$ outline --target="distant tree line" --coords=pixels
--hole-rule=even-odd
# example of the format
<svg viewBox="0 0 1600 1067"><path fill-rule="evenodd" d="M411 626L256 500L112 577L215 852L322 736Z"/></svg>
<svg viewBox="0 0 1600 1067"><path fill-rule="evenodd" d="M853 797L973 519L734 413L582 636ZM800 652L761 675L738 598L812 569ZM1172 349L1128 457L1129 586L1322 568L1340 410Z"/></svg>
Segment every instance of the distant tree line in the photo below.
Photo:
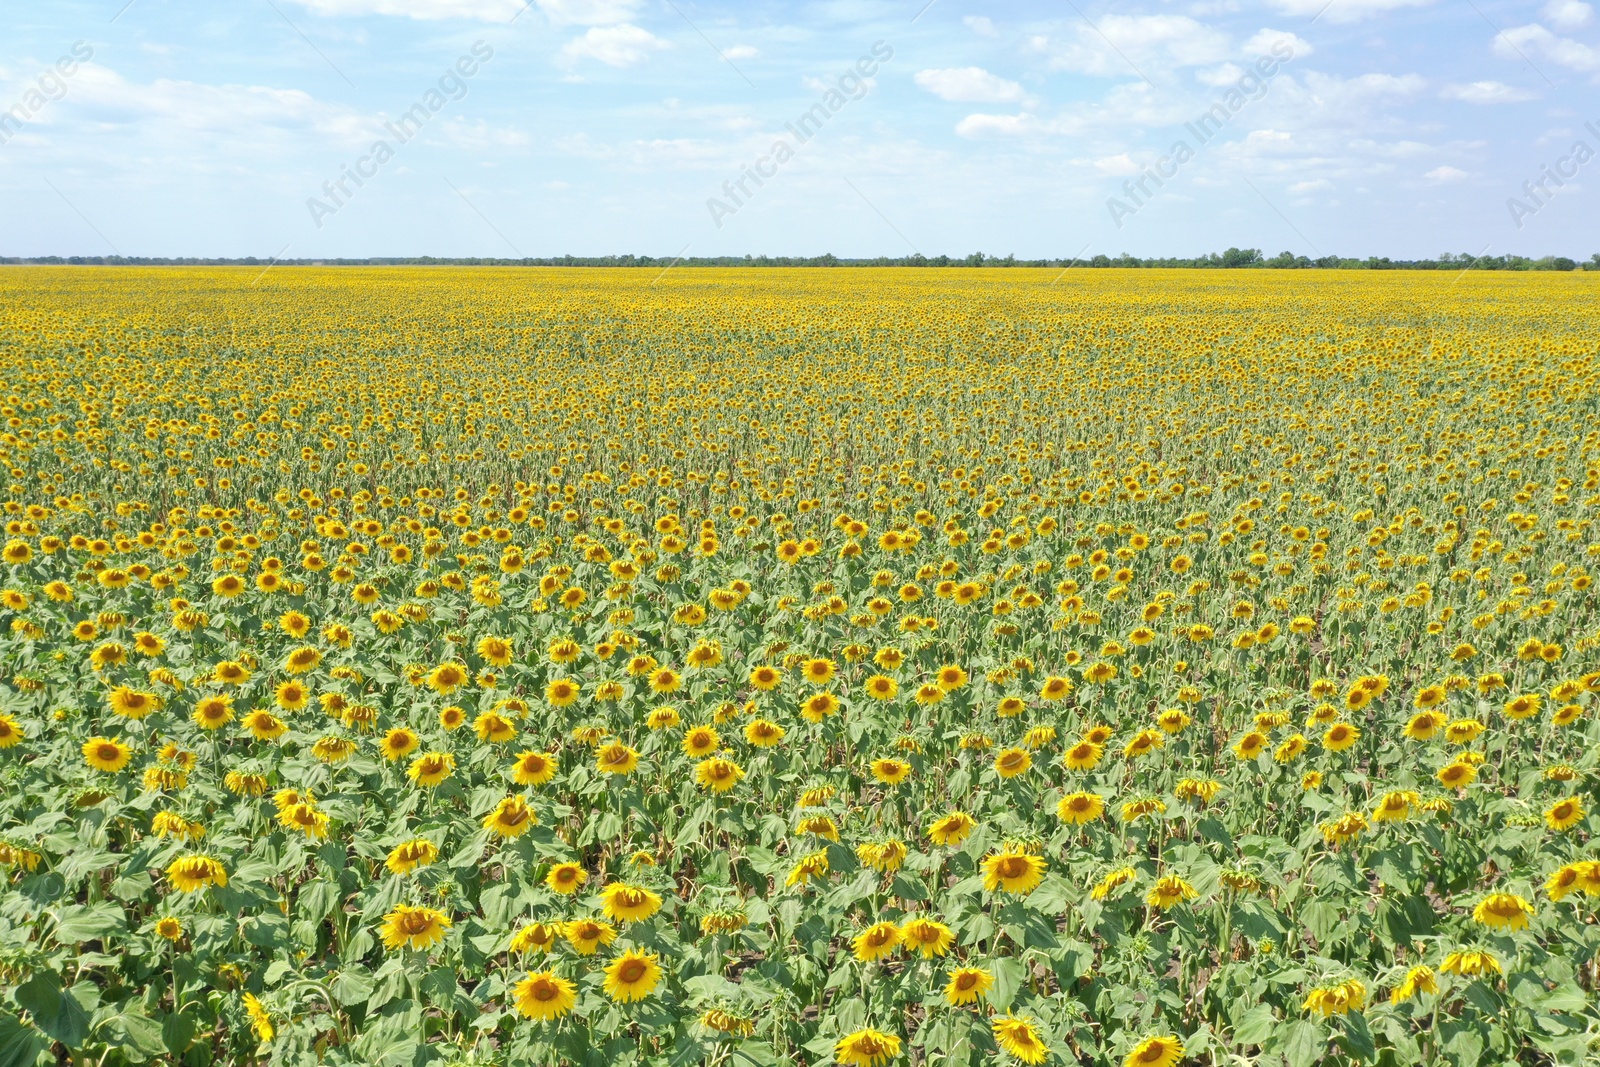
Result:
<svg viewBox="0 0 1600 1067"><path fill-rule="evenodd" d="M1387 257L1347 258L1333 255L1311 258L1286 251L1268 259L1259 249L1229 249L1192 258L1174 257L1139 258L1126 253L1113 257L1102 254L1084 258L1019 259L1013 255L998 257L979 252L963 257L914 255L903 257L843 258L828 254L812 257L769 256L659 257L644 255L572 256L510 259L503 258L389 257L263 260L256 257L230 258L90 256L0 257L0 264L130 266L381 266L636 267L667 269L678 267L942 267L1153 268L1433 270L1600 271L1600 252L1581 263L1565 256L1547 256L1537 259L1514 255L1480 255L1444 253L1434 259L1396 260Z"/></svg>

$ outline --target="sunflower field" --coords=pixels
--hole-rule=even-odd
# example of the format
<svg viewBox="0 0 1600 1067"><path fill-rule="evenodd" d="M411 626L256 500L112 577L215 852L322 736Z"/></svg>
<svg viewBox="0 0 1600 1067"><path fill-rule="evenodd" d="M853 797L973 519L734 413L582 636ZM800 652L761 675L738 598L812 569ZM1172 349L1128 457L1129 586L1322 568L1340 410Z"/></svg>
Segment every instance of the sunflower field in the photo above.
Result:
<svg viewBox="0 0 1600 1067"><path fill-rule="evenodd" d="M0 457L6 526L0 563L0 1067L241 1064L480 1065L1229 1065L1592 1064L1600 1057L1600 721L1600 528L1600 289L1585 275L1223 271L28 268L0 272Z"/></svg>

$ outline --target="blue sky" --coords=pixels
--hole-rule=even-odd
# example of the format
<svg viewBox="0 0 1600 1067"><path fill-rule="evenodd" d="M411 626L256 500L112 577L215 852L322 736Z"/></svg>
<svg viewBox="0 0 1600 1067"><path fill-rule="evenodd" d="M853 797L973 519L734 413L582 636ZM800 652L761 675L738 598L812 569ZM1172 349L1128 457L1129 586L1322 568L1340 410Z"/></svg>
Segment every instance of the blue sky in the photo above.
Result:
<svg viewBox="0 0 1600 1067"><path fill-rule="evenodd" d="M274 256L656 254L1020 255L1190 255L1234 245L1315 255L1566 254L1582 260L1600 249L1600 162L1574 146L1599 151L1600 23L1586 0L932 0L744 0L240 0L224 5L156 0L7 4L0 25L0 254ZM1204 141L1192 125L1209 110Z"/></svg>

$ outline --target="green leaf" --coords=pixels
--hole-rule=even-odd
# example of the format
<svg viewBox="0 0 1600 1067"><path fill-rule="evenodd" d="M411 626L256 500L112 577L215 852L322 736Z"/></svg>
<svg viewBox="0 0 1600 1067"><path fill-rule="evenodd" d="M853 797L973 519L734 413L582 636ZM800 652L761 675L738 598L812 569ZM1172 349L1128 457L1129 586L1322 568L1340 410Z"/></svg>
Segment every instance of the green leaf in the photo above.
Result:
<svg viewBox="0 0 1600 1067"><path fill-rule="evenodd" d="M36 1059L49 1047L49 1042L36 1031L23 1025L17 1017L6 1011L0 1009L0 1067L34 1067Z"/></svg>
<svg viewBox="0 0 1600 1067"><path fill-rule="evenodd" d="M80 1003L69 991L63 989L60 977L54 973L41 971L34 974L28 981L17 988L14 994L17 1004L31 1013L33 1024L51 1037L71 1049L81 1046L88 1035L90 1019Z"/></svg>
<svg viewBox="0 0 1600 1067"><path fill-rule="evenodd" d="M993 961L990 968L994 978L994 984L988 995L988 999L998 1010L1007 1011L1013 1002L1017 993L1026 981L1027 973L1025 964L1015 957L1000 957Z"/></svg>
<svg viewBox="0 0 1600 1067"><path fill-rule="evenodd" d="M167 1051L175 1056L181 1056L192 1044L198 1028L196 1023L185 1011L166 1015L162 1021L161 1030L163 1042Z"/></svg>
<svg viewBox="0 0 1600 1067"><path fill-rule="evenodd" d="M328 984L329 991L341 1005L350 1006L368 1001L372 996L376 985L372 977L361 971L344 970L334 975Z"/></svg>
<svg viewBox="0 0 1600 1067"><path fill-rule="evenodd" d="M101 1024L106 1034L114 1042L122 1045L125 1058L138 1062L167 1052L161 1024L145 1015L124 1012L113 1016Z"/></svg>
<svg viewBox="0 0 1600 1067"><path fill-rule="evenodd" d="M1366 1062L1372 1062L1378 1057L1375 1042L1365 1017L1359 1012L1347 1013L1342 1019L1343 1029L1341 1044L1345 1045L1353 1058Z"/></svg>
<svg viewBox="0 0 1600 1067"><path fill-rule="evenodd" d="M126 931L125 916L121 907L114 903L103 901L95 904L64 906L57 914L58 922L54 932L55 940L66 947L84 942L122 934Z"/></svg>
<svg viewBox="0 0 1600 1067"><path fill-rule="evenodd" d="M1265 1044L1280 1024L1270 1006L1258 1004L1242 1012L1233 1022L1233 1035L1235 1043L1240 1045L1259 1046Z"/></svg>
<svg viewBox="0 0 1600 1067"><path fill-rule="evenodd" d="M1283 1041L1279 1049L1285 1057L1288 1067L1311 1067L1321 1059L1326 1047L1326 1038L1322 1028L1317 1022L1299 1018L1285 1028Z"/></svg>

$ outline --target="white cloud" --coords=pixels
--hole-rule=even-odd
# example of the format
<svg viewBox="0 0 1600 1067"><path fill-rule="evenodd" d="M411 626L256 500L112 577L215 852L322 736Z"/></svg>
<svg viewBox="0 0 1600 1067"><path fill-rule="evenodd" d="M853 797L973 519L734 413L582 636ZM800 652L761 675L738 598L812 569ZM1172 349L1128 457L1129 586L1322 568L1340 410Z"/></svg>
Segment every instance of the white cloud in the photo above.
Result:
<svg viewBox="0 0 1600 1067"><path fill-rule="evenodd" d="M524 6L522 0L295 0L316 14L329 17L378 15L407 17L420 20L463 19L490 22L509 22Z"/></svg>
<svg viewBox="0 0 1600 1067"><path fill-rule="evenodd" d="M1125 152L1112 156L1105 157L1092 161L1093 167L1102 173L1115 176L1130 175L1138 173L1140 169L1139 165L1133 161L1129 154Z"/></svg>
<svg viewBox="0 0 1600 1067"><path fill-rule="evenodd" d="M1000 103L1020 101L1025 94L1020 84L1000 77L978 67L931 69L916 72L914 82L921 88L944 100L955 102Z"/></svg>
<svg viewBox="0 0 1600 1067"><path fill-rule="evenodd" d="M1196 72L1196 80L1200 83L1208 86L1217 88L1234 85L1243 74L1243 69L1230 62L1222 64L1218 67L1201 69Z"/></svg>
<svg viewBox="0 0 1600 1067"><path fill-rule="evenodd" d="M1477 81L1472 83L1445 85L1440 92L1441 98L1476 104L1516 103L1537 99L1537 94L1527 90L1511 86L1495 81Z"/></svg>
<svg viewBox="0 0 1600 1067"><path fill-rule="evenodd" d="M1312 54L1314 49L1311 43L1291 32L1267 28L1263 28L1243 44L1242 55L1247 58L1271 55L1276 56L1273 50L1276 45L1282 52L1282 46L1287 46L1293 59L1302 59Z"/></svg>
<svg viewBox="0 0 1600 1067"><path fill-rule="evenodd" d="M1030 114L1025 112L1017 115L1003 115L976 113L963 118L954 129L956 133L965 137L977 137L994 134L1014 136L1034 132L1037 128L1037 120Z"/></svg>
<svg viewBox="0 0 1600 1067"><path fill-rule="evenodd" d="M639 0L536 0L537 7L555 25L603 26L625 22L633 16L639 7Z"/></svg>
<svg viewBox="0 0 1600 1067"><path fill-rule="evenodd" d="M991 37L996 35L996 30L992 20L984 16L965 16L962 23L971 31L981 36Z"/></svg>
<svg viewBox="0 0 1600 1067"><path fill-rule="evenodd" d="M1030 40L1031 47L1048 54L1050 67L1091 75L1118 77L1138 74L1130 65L1145 73L1219 62L1229 57L1233 52L1224 34L1184 15L1112 16L1101 19L1098 29L1074 23L1072 38L1058 41L1039 35Z"/></svg>
<svg viewBox="0 0 1600 1067"><path fill-rule="evenodd" d="M1354 115L1357 111L1368 107L1400 102L1421 92L1426 85L1426 80L1417 74L1393 75L1372 73L1346 79L1317 72L1307 72L1304 83L1316 102L1336 114Z"/></svg>
<svg viewBox="0 0 1600 1067"><path fill-rule="evenodd" d="M758 48L748 45L738 44L723 50L723 55L729 60L756 58L761 54Z"/></svg>
<svg viewBox="0 0 1600 1067"><path fill-rule="evenodd" d="M1591 5L1580 0L1549 0L1541 10L1543 16L1560 30L1572 30L1581 28L1589 24L1593 17L1593 9Z"/></svg>
<svg viewBox="0 0 1600 1067"><path fill-rule="evenodd" d="M1558 37L1540 24L1532 24L1510 29L1496 36L1493 43L1495 53L1505 59L1526 60L1530 53L1570 69L1587 72L1600 70L1600 51L1573 39Z"/></svg>
<svg viewBox="0 0 1600 1067"><path fill-rule="evenodd" d="M495 127L480 119L470 122L460 118L450 118L441 126L441 134L445 143L455 147L478 149L493 147L526 147L531 141L525 133L509 127Z"/></svg>
<svg viewBox="0 0 1600 1067"><path fill-rule="evenodd" d="M636 65L647 60L652 52L672 47L670 43L631 23L623 23L615 26L592 27L584 35L569 42L562 47L561 58L568 64L587 58L618 68Z"/></svg>
<svg viewBox="0 0 1600 1067"><path fill-rule="evenodd" d="M1299 195L1333 188L1333 184L1325 179L1304 180L1289 185L1287 191L1292 194Z"/></svg>
<svg viewBox="0 0 1600 1067"><path fill-rule="evenodd" d="M597 142L583 131L572 135L554 140L551 145L562 153L589 160L611 159L615 154L611 146Z"/></svg>
<svg viewBox="0 0 1600 1067"><path fill-rule="evenodd" d="M1445 184L1458 182L1468 177L1468 173L1450 165L1442 165L1422 175L1425 179L1438 184Z"/></svg>
<svg viewBox="0 0 1600 1067"><path fill-rule="evenodd" d="M248 138L258 133L289 132L297 134L313 133L336 139L355 139L374 133L382 127L370 117L319 101L301 90L231 84L219 85L161 78L147 84L131 82L110 68L87 62L72 79L70 89L76 113L102 130L124 127L155 136L203 133ZM48 110L39 117L48 120L54 116Z"/></svg>
<svg viewBox="0 0 1600 1067"><path fill-rule="evenodd" d="M1320 12L1324 19L1332 23L1350 23L1376 17L1396 9L1427 6L1435 0L1330 0L1274 0L1274 6L1285 14L1315 18Z"/></svg>

